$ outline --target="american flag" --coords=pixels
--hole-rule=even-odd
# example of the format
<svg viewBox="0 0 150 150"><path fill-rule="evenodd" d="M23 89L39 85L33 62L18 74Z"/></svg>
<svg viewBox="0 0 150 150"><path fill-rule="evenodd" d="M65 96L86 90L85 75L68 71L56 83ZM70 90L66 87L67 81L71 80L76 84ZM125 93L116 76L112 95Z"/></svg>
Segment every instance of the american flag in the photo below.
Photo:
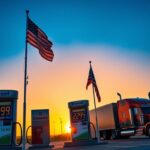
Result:
<svg viewBox="0 0 150 150"><path fill-rule="evenodd" d="M86 89L88 89L88 87L91 83L93 85L95 92L99 103L101 100L101 99L98 88L96 82L95 78L91 64L90 63L90 67L89 74L87 82Z"/></svg>
<svg viewBox="0 0 150 150"><path fill-rule="evenodd" d="M51 48L52 47L52 43L53 42L49 41L47 35L34 23L28 16L27 21L27 26L26 41L32 45L34 47L38 49L41 56L45 59L49 61L52 61L54 57L54 54Z"/></svg>

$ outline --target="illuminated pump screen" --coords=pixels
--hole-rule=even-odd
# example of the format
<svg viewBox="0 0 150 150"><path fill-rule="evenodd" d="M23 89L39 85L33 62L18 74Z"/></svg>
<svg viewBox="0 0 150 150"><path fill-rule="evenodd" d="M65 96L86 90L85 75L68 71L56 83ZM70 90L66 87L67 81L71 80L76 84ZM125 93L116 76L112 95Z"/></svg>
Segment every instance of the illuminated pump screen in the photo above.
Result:
<svg viewBox="0 0 150 150"><path fill-rule="evenodd" d="M12 109L11 102L0 102L0 119L10 119L12 115L11 114Z"/></svg>
<svg viewBox="0 0 150 150"><path fill-rule="evenodd" d="M87 117L86 110L85 108L80 108L76 109L73 109L71 113L72 113L71 118L71 119L73 123L77 122L86 121Z"/></svg>

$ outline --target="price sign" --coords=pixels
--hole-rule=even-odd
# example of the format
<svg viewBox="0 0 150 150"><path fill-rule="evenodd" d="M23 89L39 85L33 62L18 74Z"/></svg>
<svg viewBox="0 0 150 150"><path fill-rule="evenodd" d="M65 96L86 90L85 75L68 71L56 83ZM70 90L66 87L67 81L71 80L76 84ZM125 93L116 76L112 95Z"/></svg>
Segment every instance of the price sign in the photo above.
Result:
<svg viewBox="0 0 150 150"><path fill-rule="evenodd" d="M79 122L87 120L86 119L86 110L83 108L79 109L72 110L72 116L71 114L72 118L72 122Z"/></svg>
<svg viewBox="0 0 150 150"><path fill-rule="evenodd" d="M11 108L11 102L2 102L4 103L0 103L0 119L2 119L7 118L7 119L11 117L12 116L11 113L12 111L11 110L12 106Z"/></svg>

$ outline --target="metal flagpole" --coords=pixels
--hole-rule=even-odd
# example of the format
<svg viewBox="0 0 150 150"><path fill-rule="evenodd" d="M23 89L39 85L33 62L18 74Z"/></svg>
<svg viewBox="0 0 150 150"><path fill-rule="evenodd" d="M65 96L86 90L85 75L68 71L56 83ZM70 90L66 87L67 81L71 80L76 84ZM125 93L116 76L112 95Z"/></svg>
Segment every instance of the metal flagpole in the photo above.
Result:
<svg viewBox="0 0 150 150"><path fill-rule="evenodd" d="M99 143L100 142L100 138L98 124L97 113L96 104L95 97L94 86L92 84L93 92L93 96L94 102L95 112L96 126L96 132L97 142Z"/></svg>
<svg viewBox="0 0 150 150"><path fill-rule="evenodd" d="M25 59L24 74L24 96L23 111L23 141L22 150L25 150L26 148L26 98L27 84L27 42L25 39ZM27 32L27 24L29 11L27 9L26 11L26 34Z"/></svg>
<svg viewBox="0 0 150 150"><path fill-rule="evenodd" d="M95 113L96 125L96 132L97 142L100 143L100 135L98 125L97 113L96 104L95 98L94 85L92 84L93 93L94 105L95 109ZM90 67L93 67L91 65L91 61L88 63L90 63Z"/></svg>

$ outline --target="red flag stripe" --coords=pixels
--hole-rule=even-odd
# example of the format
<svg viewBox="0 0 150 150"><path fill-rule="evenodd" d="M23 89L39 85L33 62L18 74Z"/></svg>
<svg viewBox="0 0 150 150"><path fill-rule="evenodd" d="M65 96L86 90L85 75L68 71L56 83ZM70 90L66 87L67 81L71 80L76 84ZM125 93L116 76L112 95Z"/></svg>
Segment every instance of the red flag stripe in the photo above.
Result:
<svg viewBox="0 0 150 150"><path fill-rule="evenodd" d="M52 53L47 53L47 51L45 52L46 51L42 48L39 48L39 47L34 41L30 40L30 44L38 49L41 49L38 51L41 51L40 55L42 53L43 54L47 57L49 57L53 58L54 54Z"/></svg>
<svg viewBox="0 0 150 150"><path fill-rule="evenodd" d="M44 58L49 61L52 61L53 59L53 57L51 57L47 56L44 52L43 54L42 51L39 51L40 55Z"/></svg>
<svg viewBox="0 0 150 150"><path fill-rule="evenodd" d="M28 31L27 32L27 38L30 37L32 37L38 44L40 41L41 44L46 46L51 47L52 45L52 43L48 42L47 43L43 41L45 40L41 40L36 37L32 32Z"/></svg>
<svg viewBox="0 0 150 150"><path fill-rule="evenodd" d="M95 78L92 67L90 64L90 68L87 82L86 89L88 89L88 87L91 83L92 84L97 97L99 103L101 100L101 99L98 88L96 82Z"/></svg>
<svg viewBox="0 0 150 150"><path fill-rule="evenodd" d="M28 16L27 28L26 39L26 41L29 43L34 47L38 49L41 56L46 59L46 60L51 61L53 60L54 54L51 48L52 46L52 42L48 40L48 39L47 35L34 23Z"/></svg>
<svg viewBox="0 0 150 150"><path fill-rule="evenodd" d="M40 50L48 56L52 56L53 58L54 55L51 49L51 52L50 50L46 50L42 47L40 47Z"/></svg>
<svg viewBox="0 0 150 150"><path fill-rule="evenodd" d="M47 43L51 45L52 45L52 42L48 40L47 35L45 38L45 34L44 36L43 32L39 31L41 30L39 28L38 33L42 38L42 40L43 40Z"/></svg>
<svg viewBox="0 0 150 150"><path fill-rule="evenodd" d="M101 98L99 92L97 85L94 86L95 88L96 95L98 99L98 102L101 102Z"/></svg>
<svg viewBox="0 0 150 150"><path fill-rule="evenodd" d="M27 37L27 42L31 43L29 44L34 44L37 49L39 48L39 44L35 38L30 36Z"/></svg>
<svg viewBox="0 0 150 150"><path fill-rule="evenodd" d="M28 38L27 41L29 43L34 47L38 49L39 49L39 46L33 41Z"/></svg>
<svg viewBox="0 0 150 150"><path fill-rule="evenodd" d="M36 48L41 50L46 53L46 54L50 56L54 56L53 51L51 50L47 50L41 46L40 45L38 41L32 36L29 34L27 36L27 40L31 45L36 47Z"/></svg>

